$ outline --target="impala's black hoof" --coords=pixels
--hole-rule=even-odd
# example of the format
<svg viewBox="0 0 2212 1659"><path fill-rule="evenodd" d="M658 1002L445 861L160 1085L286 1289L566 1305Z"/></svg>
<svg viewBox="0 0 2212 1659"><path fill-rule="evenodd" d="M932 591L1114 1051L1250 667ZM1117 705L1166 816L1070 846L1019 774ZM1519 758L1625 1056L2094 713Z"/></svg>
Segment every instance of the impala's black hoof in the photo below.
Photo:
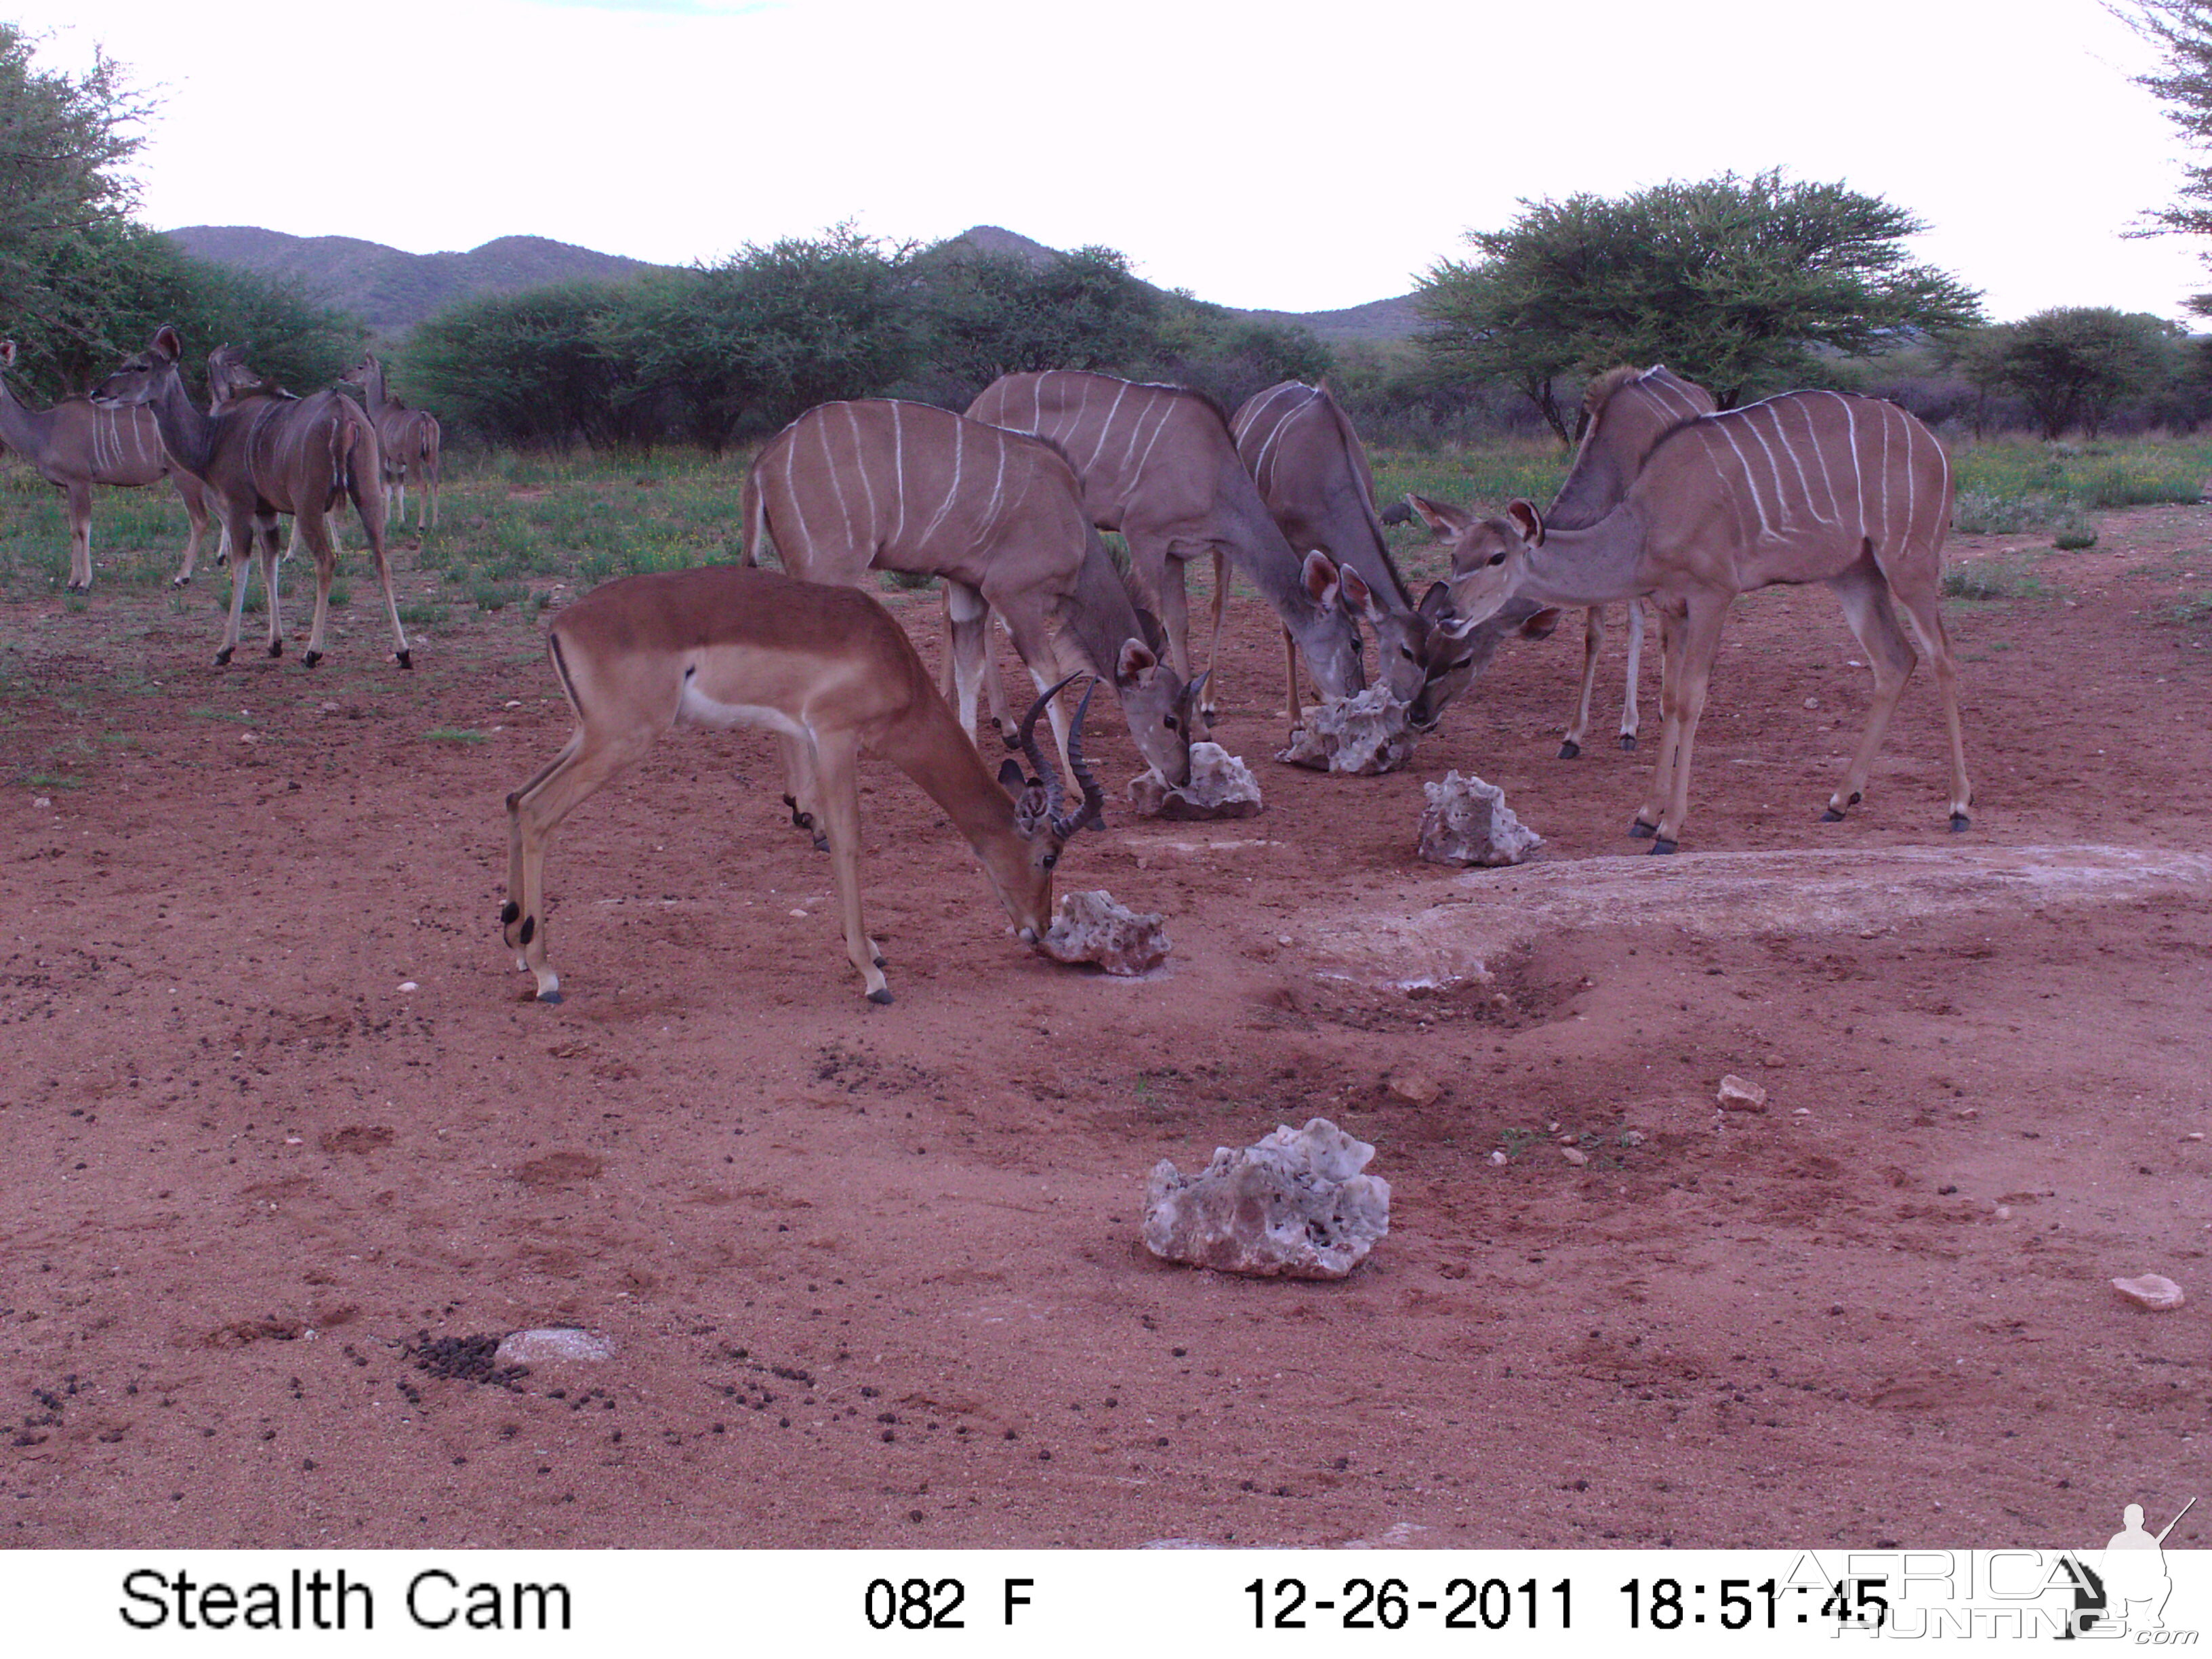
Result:
<svg viewBox="0 0 2212 1659"><path fill-rule="evenodd" d="M188 574L173 577L170 585L174 588L180 588L190 585L192 580L191 576Z"/></svg>
<svg viewBox="0 0 2212 1659"><path fill-rule="evenodd" d="M519 904L512 900L503 904L499 914L499 919L502 927L511 926L520 919L520 913Z"/></svg>
<svg viewBox="0 0 2212 1659"><path fill-rule="evenodd" d="M563 994L556 989L552 991L540 993L536 1000L543 1004L552 1005L560 1005L563 1000Z"/></svg>
<svg viewBox="0 0 2212 1659"><path fill-rule="evenodd" d="M230 661L233 654L233 648L227 646L219 650L215 659L215 666L227 666Z"/></svg>
<svg viewBox="0 0 2212 1659"><path fill-rule="evenodd" d="M1844 821L1844 814L1831 806L1821 814L1820 823L1839 823Z"/></svg>
<svg viewBox="0 0 2212 1659"><path fill-rule="evenodd" d="M1619 746L1625 751L1635 751L1638 747L1637 736L1632 733L1623 733L1619 739Z"/></svg>
<svg viewBox="0 0 2212 1659"><path fill-rule="evenodd" d="M866 993L866 1000L878 1006L890 1006L894 1000L892 992L887 988Z"/></svg>
<svg viewBox="0 0 2212 1659"><path fill-rule="evenodd" d="M1572 760L1579 757L1582 751L1578 743L1570 739L1563 741L1557 756L1560 760Z"/></svg>
<svg viewBox="0 0 2212 1659"><path fill-rule="evenodd" d="M398 665L404 670L411 671L413 667L410 649L401 649L395 653Z"/></svg>
<svg viewBox="0 0 2212 1659"><path fill-rule="evenodd" d="M1677 841L1655 836L1649 854L1654 855L1673 854L1678 851Z"/></svg>
<svg viewBox="0 0 2212 1659"><path fill-rule="evenodd" d="M325 655L320 650L312 649L304 653L302 660L305 666L311 669L316 666Z"/></svg>
<svg viewBox="0 0 2212 1659"><path fill-rule="evenodd" d="M273 659L278 659L283 656L284 648L283 641L279 639L270 642L267 649L267 654Z"/></svg>
<svg viewBox="0 0 2212 1659"><path fill-rule="evenodd" d="M1967 814L1961 812L1955 812L1951 815L1949 821L1949 829L1952 833L1960 833L1969 829L1971 821Z"/></svg>
<svg viewBox="0 0 2212 1659"><path fill-rule="evenodd" d="M85 587L72 580L65 584L64 590L66 593L73 595L80 594L86 591Z"/></svg>
<svg viewBox="0 0 2212 1659"><path fill-rule="evenodd" d="M1632 823L1627 833L1631 839L1651 839L1656 835L1656 827L1638 818Z"/></svg>

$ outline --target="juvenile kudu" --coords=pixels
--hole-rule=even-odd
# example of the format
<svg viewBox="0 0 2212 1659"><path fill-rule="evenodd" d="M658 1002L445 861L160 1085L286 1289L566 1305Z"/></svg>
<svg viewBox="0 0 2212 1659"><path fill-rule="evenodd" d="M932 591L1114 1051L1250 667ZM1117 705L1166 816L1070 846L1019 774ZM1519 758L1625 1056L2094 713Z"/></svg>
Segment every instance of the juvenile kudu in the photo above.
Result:
<svg viewBox="0 0 2212 1659"><path fill-rule="evenodd" d="M754 564L771 544L793 576L853 586L871 568L938 575L945 581L962 728L972 732L987 659L988 606L1000 617L1038 688L1085 670L1111 682L1141 755L1172 786L1188 781L1191 696L1180 675L1157 659L1152 619L1139 612L1099 535L1086 519L1069 464L1051 444L927 405L887 399L821 404L785 428L760 452L744 487L745 562ZM1053 706L1054 731L1065 749L1065 717Z"/></svg>
<svg viewBox="0 0 2212 1659"><path fill-rule="evenodd" d="M1191 676L1185 562L1206 555L1222 556L1258 587L1278 613L1325 696L1348 696L1365 687L1358 627L1343 604L1334 564L1323 556L1294 554L1239 457L1224 412L1211 399L1185 388L1134 383L1088 372L1055 371L1005 375L983 392L967 410L970 418L1044 436L1060 447L1079 478L1084 507L1093 525L1123 534L1139 582L1155 598L1165 629L1169 658L1179 677Z"/></svg>
<svg viewBox="0 0 2212 1659"><path fill-rule="evenodd" d="M1351 419L1327 389L1286 380L1257 393L1236 410L1230 425L1238 452L1267 507L1294 553L1322 552L1335 562L1343 582L1345 604L1376 631L1378 647L1377 670L1397 702L1414 703L1427 682L1437 647L1457 645L1431 626L1446 602L1444 585L1437 584L1418 606L1389 552L1375 503L1372 471ZM1296 643L1285 629L1290 711L1294 720L1300 703ZM1217 647L1227 583L1217 553L1212 629Z"/></svg>
<svg viewBox="0 0 2212 1659"><path fill-rule="evenodd" d="M188 518L189 533L182 565L172 585L189 583L209 517L204 491L197 480L174 465L165 454L153 415L144 409L106 409L81 398L67 398L43 410L30 410L17 399L4 374L17 362L17 344L0 340L0 441L20 454L46 481L64 492L70 531L70 572L66 592L85 592L93 581L90 543L92 486L143 487L167 477L174 483Z"/></svg>
<svg viewBox="0 0 2212 1659"><path fill-rule="evenodd" d="M1704 389L1659 366L1647 369L1618 367L1591 380L1583 396L1584 428L1574 462L1543 519L1553 529L1587 529L1619 505L1657 441L1682 421L1713 410L1713 399ZM1480 674L1503 638L1517 631L1524 637L1547 637L1558 615L1527 600L1517 600L1468 635L1456 652L1439 644L1424 708L1431 716ZM1598 663L1606 632L1604 606L1586 610L1583 665L1578 697L1558 756L1563 759L1578 758L1589 726ZM1629 641L1620 744L1625 750L1637 748L1639 669L1644 627L1641 601L1628 603ZM1407 503L1446 544L1455 543L1480 516L1414 495Z"/></svg>
<svg viewBox="0 0 2212 1659"><path fill-rule="evenodd" d="M1023 941L1036 945L1051 924L1053 873L1066 841L1103 812L1103 791L1080 763L1081 709L1069 742L1081 804L1067 811L1060 777L1034 743L1034 723L1051 693L1040 696L1022 728L1024 745L1042 779L1027 779L1010 758L994 779L939 696L901 625L865 593L752 568L723 566L634 576L599 586L556 617L548 632L548 653L579 724L556 757L507 799L509 863L502 935L545 1002L560 1001L560 980L546 963L544 861L548 838L567 815L678 725L764 728L781 735L800 757L832 857L847 951L872 1003L891 1002L882 953L864 929L859 885L858 755L865 750L893 763L935 800L968 842Z"/></svg>
<svg viewBox="0 0 2212 1659"><path fill-rule="evenodd" d="M342 377L343 383L361 386L364 393L363 405L376 426L387 500L388 521L404 525L407 487L411 479L418 487L417 528L436 526L442 433L439 422L428 411L412 407L388 393L384 366L374 354L364 353L359 362Z"/></svg>
<svg viewBox="0 0 2212 1659"><path fill-rule="evenodd" d="M1846 394L1808 391L1685 422L1659 441L1618 507L1589 530L1556 531L1524 500L1468 529L1454 545L1453 602L1464 626L1491 616L1516 597L1544 605L1593 606L1649 594L1662 623L1662 730L1650 793L1629 831L1672 853L1686 817L1692 751L1726 613L1735 595L1777 583L1825 583L1836 593L1870 664L1875 690L1865 733L1823 817L1835 822L1863 799L1872 763L1919 653L1932 659L1950 749L1950 829L1966 830L1971 802L1953 658L1939 604L1942 544L1953 509L1954 478L1942 444L1911 415L1886 402ZM1901 606L1920 653L1899 623Z"/></svg>
<svg viewBox="0 0 2212 1659"><path fill-rule="evenodd" d="M321 658L337 552L325 518L343 500L351 499L369 544L386 605L398 665L411 669L411 654L399 619L384 540L384 509L380 455L374 426L358 404L335 391L299 398L264 384L234 347L221 347L209 358L213 407L204 412L193 403L180 375L181 342L173 328L163 326L140 352L94 391L93 401L107 409L150 409L171 461L201 482L221 515L234 562L234 595L218 665L228 664L239 641L251 550L258 550L269 611L268 653L281 657L283 645L279 603L277 515L289 514L316 561L318 588L306 663L312 668Z"/></svg>

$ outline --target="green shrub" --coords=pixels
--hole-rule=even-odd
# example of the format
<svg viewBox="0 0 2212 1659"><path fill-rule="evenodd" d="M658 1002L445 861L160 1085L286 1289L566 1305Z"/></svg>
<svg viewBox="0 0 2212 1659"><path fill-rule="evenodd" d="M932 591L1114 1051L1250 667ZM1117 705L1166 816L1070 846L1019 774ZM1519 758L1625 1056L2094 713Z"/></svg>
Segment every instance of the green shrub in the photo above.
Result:
<svg viewBox="0 0 2212 1659"><path fill-rule="evenodd" d="M2044 597L2048 590L2033 569L2018 560L1985 558L1948 566L1942 575L1942 592L1946 597L1983 601Z"/></svg>
<svg viewBox="0 0 2212 1659"><path fill-rule="evenodd" d="M449 611L444 605L416 601L399 606L399 618L404 627L430 629L443 625L448 618Z"/></svg>
<svg viewBox="0 0 2212 1659"><path fill-rule="evenodd" d="M517 582L477 581L472 588L472 598L477 610L487 611L496 611L522 601L528 597L529 590L526 584Z"/></svg>

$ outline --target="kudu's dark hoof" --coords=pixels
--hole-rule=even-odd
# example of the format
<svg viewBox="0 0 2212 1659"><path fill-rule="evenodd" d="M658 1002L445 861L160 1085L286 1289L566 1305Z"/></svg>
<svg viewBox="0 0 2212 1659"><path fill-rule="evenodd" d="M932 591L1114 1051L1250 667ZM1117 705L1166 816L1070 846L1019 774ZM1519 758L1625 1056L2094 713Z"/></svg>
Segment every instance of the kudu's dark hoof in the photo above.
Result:
<svg viewBox="0 0 2212 1659"><path fill-rule="evenodd" d="M825 836L817 833L812 837L815 851L827 854L830 849L830 844Z"/></svg>
<svg viewBox="0 0 2212 1659"><path fill-rule="evenodd" d="M189 574L173 578L170 586L173 588L179 588L190 586L193 579Z"/></svg>
<svg viewBox="0 0 2212 1659"><path fill-rule="evenodd" d="M395 653L398 666L404 670L411 671L414 666L411 657L411 650L403 648Z"/></svg>
<svg viewBox="0 0 2212 1659"><path fill-rule="evenodd" d="M267 654L273 659L281 659L284 649L283 641L280 639L270 642L267 648Z"/></svg>
<svg viewBox="0 0 2212 1659"><path fill-rule="evenodd" d="M228 646L218 651L214 660L216 665L219 667L227 666L230 662L233 653L233 648Z"/></svg>
<svg viewBox="0 0 2212 1659"><path fill-rule="evenodd" d="M87 587L72 580L64 584L64 592L70 595L76 595L81 594L87 591Z"/></svg>
<svg viewBox="0 0 2212 1659"><path fill-rule="evenodd" d="M1017 735L1002 732L1002 738L1008 751L1018 751L1020 747L1019 738Z"/></svg>
<svg viewBox="0 0 2212 1659"><path fill-rule="evenodd" d="M1949 818L1949 830L1951 833L1960 833L1969 830L1971 821L1969 816L1963 812L1954 812Z"/></svg>
<svg viewBox="0 0 2212 1659"><path fill-rule="evenodd" d="M302 656L303 665L311 669L316 666L323 658L324 654L320 650L310 649Z"/></svg>
<svg viewBox="0 0 2212 1659"><path fill-rule="evenodd" d="M508 901L501 906L499 915L500 924L503 927L510 927L520 919L520 913L519 904L513 901Z"/></svg>
<svg viewBox="0 0 2212 1659"><path fill-rule="evenodd" d="M888 966L888 958L879 955L872 957L872 963L878 969L881 970Z"/></svg>
<svg viewBox="0 0 2212 1659"><path fill-rule="evenodd" d="M1635 751L1638 746L1637 735L1633 733L1622 733L1619 739L1619 747L1625 751Z"/></svg>
<svg viewBox="0 0 2212 1659"><path fill-rule="evenodd" d="M866 993L866 1000L872 1004L878 1006L890 1006L894 1000L893 994L887 988Z"/></svg>
<svg viewBox="0 0 2212 1659"><path fill-rule="evenodd" d="M1580 744L1571 739L1563 741L1556 758L1562 760L1571 760L1578 758L1582 752Z"/></svg>
<svg viewBox="0 0 2212 1659"><path fill-rule="evenodd" d="M539 994L535 1000L542 1004L550 1005L559 1005L564 1000L563 994L559 989Z"/></svg>
<svg viewBox="0 0 2212 1659"><path fill-rule="evenodd" d="M1819 821L1825 823L1840 823L1844 821L1844 814L1832 806L1824 811Z"/></svg>
<svg viewBox="0 0 2212 1659"><path fill-rule="evenodd" d="M1633 821L1627 832L1629 837L1634 839L1651 839L1656 835L1656 827L1638 818Z"/></svg>
<svg viewBox="0 0 2212 1659"><path fill-rule="evenodd" d="M1664 855L1676 854L1679 843L1674 840L1660 837L1655 836L1649 853L1652 855Z"/></svg>

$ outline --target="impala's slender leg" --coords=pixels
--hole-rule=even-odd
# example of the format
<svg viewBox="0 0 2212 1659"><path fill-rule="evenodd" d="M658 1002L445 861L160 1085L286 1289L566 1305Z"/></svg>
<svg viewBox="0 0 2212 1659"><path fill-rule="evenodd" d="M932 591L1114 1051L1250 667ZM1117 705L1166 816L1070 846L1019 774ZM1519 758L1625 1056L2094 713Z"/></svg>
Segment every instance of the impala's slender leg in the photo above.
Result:
<svg viewBox="0 0 2212 1659"><path fill-rule="evenodd" d="M649 750L659 732L651 728L611 738L593 732L587 725L579 730L553 763L507 799L510 819L510 890L507 907L502 913L504 939L522 951L521 965L536 977L538 999L552 1003L561 1000L558 977L547 965L544 874L545 851L551 833L574 808Z"/></svg>
<svg viewBox="0 0 2212 1659"><path fill-rule="evenodd" d="M1689 782L1695 735L1705 703L1721 631L1734 594L1699 590L1690 596L1685 617L1674 629L1684 637L1679 653L1671 653L1662 701L1668 708L1671 748L1670 790L1663 816L1658 819L1651 851L1656 854L1675 852L1687 813ZM1678 659L1683 672L1674 672Z"/></svg>
<svg viewBox="0 0 2212 1659"><path fill-rule="evenodd" d="M1628 607L1629 641L1625 678L1625 698L1619 739L1620 749L1633 751L1638 745L1640 660L1645 632L1644 602L1639 598L1632 598Z"/></svg>
<svg viewBox="0 0 2212 1659"><path fill-rule="evenodd" d="M1212 631L1208 662L1208 676L1198 714L1210 729L1218 708L1218 678L1217 674L1219 641L1230 584L1231 568L1224 550L1217 546L1212 552L1213 588L1212 605Z"/></svg>
<svg viewBox="0 0 2212 1659"><path fill-rule="evenodd" d="M70 573L64 591L73 593L88 591L92 579L90 545L91 488L89 480L70 483L65 490L70 538Z"/></svg>
<svg viewBox="0 0 2212 1659"><path fill-rule="evenodd" d="M1299 682L1297 647L1294 635L1285 628L1281 631L1285 656L1286 689L1285 718L1294 729L1300 724L1303 706Z"/></svg>
<svg viewBox="0 0 2212 1659"><path fill-rule="evenodd" d="M191 581L197 560L199 546L209 521L208 503L204 491L198 483L181 472L170 475L187 515L189 527L187 542L180 570L172 580L172 586L182 586Z"/></svg>
<svg viewBox="0 0 2212 1659"><path fill-rule="evenodd" d="M1571 760L1579 757L1589 723L1599 660L1607 628L1602 605L1593 605L1585 610L1584 658L1579 698L1574 715L1559 751L1558 758Z"/></svg>
<svg viewBox="0 0 2212 1659"><path fill-rule="evenodd" d="M775 737L784 763L788 791L783 797L794 826L810 834L817 850L830 850L823 824L819 784L811 747L796 737L779 731Z"/></svg>
<svg viewBox="0 0 2212 1659"><path fill-rule="evenodd" d="M1951 776L1950 830L1954 833L1968 830L1972 795L1964 758L1962 723L1957 697L1955 665L1944 623L1936 598L1932 594L1905 601L1907 617L1925 654L1931 659L1943 709L1950 749Z"/></svg>
<svg viewBox="0 0 2212 1659"><path fill-rule="evenodd" d="M820 808L829 839L848 958L863 978L866 996L872 1004L887 1005L894 1000L882 970L884 957L864 930L859 879L860 826L857 781L858 737L853 731L814 733L815 774L820 790Z"/></svg>

